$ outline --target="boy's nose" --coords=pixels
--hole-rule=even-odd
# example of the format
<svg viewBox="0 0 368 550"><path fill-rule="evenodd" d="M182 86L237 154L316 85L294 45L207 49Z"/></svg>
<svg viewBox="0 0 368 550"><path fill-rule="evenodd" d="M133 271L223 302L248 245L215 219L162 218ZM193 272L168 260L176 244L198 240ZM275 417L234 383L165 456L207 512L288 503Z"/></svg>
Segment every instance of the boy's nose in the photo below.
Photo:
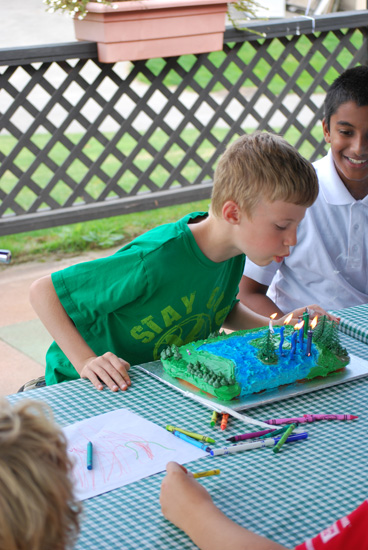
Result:
<svg viewBox="0 0 368 550"><path fill-rule="evenodd" d="M289 247L291 246L295 246L297 242L297 234L296 230L291 230L285 237L283 243L284 245Z"/></svg>
<svg viewBox="0 0 368 550"><path fill-rule="evenodd" d="M367 154L368 152L368 136L364 135L357 134L354 139L353 142L353 151L357 156L361 156Z"/></svg>

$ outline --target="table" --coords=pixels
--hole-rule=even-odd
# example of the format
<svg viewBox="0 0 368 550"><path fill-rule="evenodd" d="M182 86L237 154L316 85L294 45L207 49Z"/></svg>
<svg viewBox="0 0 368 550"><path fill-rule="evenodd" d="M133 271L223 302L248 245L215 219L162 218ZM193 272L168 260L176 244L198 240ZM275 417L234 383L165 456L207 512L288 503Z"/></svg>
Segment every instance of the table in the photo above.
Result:
<svg viewBox="0 0 368 550"><path fill-rule="evenodd" d="M334 311L335 314L341 317L339 327L340 331L361 341L366 344L368 344L368 305L366 304L361 305Z"/></svg>
<svg viewBox="0 0 368 550"><path fill-rule="evenodd" d="M220 457L207 457L189 464L189 469L195 471L218 467L222 475L204 479L200 481L209 490L216 504L232 519L242 525L291 548L298 543L315 534L352 510L368 496L367 458L368 452L368 419L367 412L368 378L361 379L287 400L248 410L246 414L260 420L275 417L299 416L305 413L335 413L347 412L360 416L357 422L324 421L306 425L309 436L307 440L285 446L282 452L276 455L269 449L261 449ZM132 386L127 392L113 393L107 390L98 393L88 380L73 381L7 397L12 403L25 398L39 399L51 404L57 421L63 426L99 414L124 407L162 426L168 423L190 428L200 433L215 434L216 446L225 445L225 437L257 429L231 418L225 432L210 427L211 412L201 404L193 401L133 367L131 371ZM83 502L84 512L81 533L76 546L77 550L193 549L197 547L184 534L162 517L159 502L160 487L164 472ZM351 353L367 358L367 346L355 338L342 333L341 341Z"/></svg>

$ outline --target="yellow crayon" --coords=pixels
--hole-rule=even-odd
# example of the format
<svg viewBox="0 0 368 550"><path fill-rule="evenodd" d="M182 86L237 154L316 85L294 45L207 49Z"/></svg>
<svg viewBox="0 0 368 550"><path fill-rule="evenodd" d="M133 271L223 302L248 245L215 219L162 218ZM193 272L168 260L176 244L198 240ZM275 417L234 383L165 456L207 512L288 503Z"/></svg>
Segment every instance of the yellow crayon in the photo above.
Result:
<svg viewBox="0 0 368 550"><path fill-rule="evenodd" d="M215 440L214 439L207 436L203 436L203 435L192 432L189 431L181 428L170 425L166 425L166 430L170 431L171 432L177 431L189 436L190 437L194 439L208 443L212 443L215 444Z"/></svg>
<svg viewBox="0 0 368 550"><path fill-rule="evenodd" d="M218 469L214 469L212 470L205 471L194 473L193 476L194 478L198 478L207 477L214 475L220 475L220 470Z"/></svg>

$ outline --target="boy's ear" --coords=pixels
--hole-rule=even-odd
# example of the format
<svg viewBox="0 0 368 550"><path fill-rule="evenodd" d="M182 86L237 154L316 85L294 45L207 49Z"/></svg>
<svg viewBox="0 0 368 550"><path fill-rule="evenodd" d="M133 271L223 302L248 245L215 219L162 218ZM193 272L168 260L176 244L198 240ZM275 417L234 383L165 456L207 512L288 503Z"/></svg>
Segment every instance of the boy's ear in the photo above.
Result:
<svg viewBox="0 0 368 550"><path fill-rule="evenodd" d="M331 142L330 133L329 128L328 130L327 124L325 118L323 118L322 123L323 132L326 143L330 143Z"/></svg>
<svg viewBox="0 0 368 550"><path fill-rule="evenodd" d="M234 201L230 200L229 200L224 203L222 210L223 219L229 223L233 224L231 225L236 225L240 223L241 217L241 211L238 205Z"/></svg>

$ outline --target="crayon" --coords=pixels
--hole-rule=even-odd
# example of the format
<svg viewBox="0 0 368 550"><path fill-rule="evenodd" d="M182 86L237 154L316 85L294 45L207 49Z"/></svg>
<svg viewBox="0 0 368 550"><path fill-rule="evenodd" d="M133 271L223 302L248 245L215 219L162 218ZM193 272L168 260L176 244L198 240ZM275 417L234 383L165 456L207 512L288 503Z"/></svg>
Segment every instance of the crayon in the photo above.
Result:
<svg viewBox="0 0 368 550"><path fill-rule="evenodd" d="M211 423L210 423L212 427L215 426L216 423L218 418L218 413L217 411L213 411L211 419Z"/></svg>
<svg viewBox="0 0 368 550"><path fill-rule="evenodd" d="M212 469L214 470L210 470L194 473L193 476L195 478L199 478L206 477L214 475L218 475L220 474L220 470L218 469Z"/></svg>
<svg viewBox="0 0 368 550"><path fill-rule="evenodd" d="M287 418L271 419L264 421L271 425L275 425L295 423L296 422L300 423L313 422L319 420L354 420L359 417L349 414L319 414L313 415L305 414L301 417L291 418Z"/></svg>
<svg viewBox="0 0 368 550"><path fill-rule="evenodd" d="M247 433L234 436L227 438L227 441L233 442L233 443L244 440L256 438L260 438L259 437L269 433L273 433L278 430L274 429L266 429L268 430L264 430L253 432Z"/></svg>
<svg viewBox="0 0 368 550"><path fill-rule="evenodd" d="M188 436L187 435L177 431L173 431L172 434L181 439L207 452L211 452L211 448L206 445L205 443L201 443L201 442Z"/></svg>
<svg viewBox="0 0 368 550"><path fill-rule="evenodd" d="M248 416L241 414L230 407L226 406L222 404L216 405L212 404L211 409L219 413L228 413L232 417L236 418L247 424L255 425L260 426L263 428L269 428L269 425L262 421L256 420ZM197 402L202 404L207 407L211 406L210 405L208 400L190 392L185 392L184 390L183 395L186 397L188 397Z"/></svg>
<svg viewBox="0 0 368 550"><path fill-rule="evenodd" d="M284 426L279 429L275 430L275 431L268 434L266 434L260 437L260 439L263 439L274 436L275 435L279 435L285 432L288 428L288 426Z"/></svg>
<svg viewBox="0 0 368 550"><path fill-rule="evenodd" d="M92 442L89 441L87 444L87 468L88 470L92 470L93 466L93 446Z"/></svg>
<svg viewBox="0 0 368 550"><path fill-rule="evenodd" d="M230 414L224 413L222 415L221 426L221 430L225 430L227 426L229 415Z"/></svg>
<svg viewBox="0 0 368 550"><path fill-rule="evenodd" d="M292 433L296 426L296 424L291 424L283 434L277 443L272 449L272 450L274 453L278 453L280 450L282 446L286 441L287 439Z"/></svg>
<svg viewBox="0 0 368 550"><path fill-rule="evenodd" d="M209 437L198 434L194 432L187 431L187 430L170 425L166 425L166 430L171 431L169 432L177 431L189 436L200 441L215 444L215 440Z"/></svg>
<svg viewBox="0 0 368 550"><path fill-rule="evenodd" d="M277 437L264 440L258 440L250 442L217 449L210 450L210 456L218 456L230 454L250 450L260 448L269 447L273 447L282 439ZM287 443L304 439L308 439L308 435L305 431L305 433L293 434L288 437L285 442Z"/></svg>
<svg viewBox="0 0 368 550"><path fill-rule="evenodd" d="M358 419L358 416L353 415L349 414L321 414L311 415L305 414L304 413L303 418L305 418L307 422L311 422L319 420L353 420Z"/></svg>

